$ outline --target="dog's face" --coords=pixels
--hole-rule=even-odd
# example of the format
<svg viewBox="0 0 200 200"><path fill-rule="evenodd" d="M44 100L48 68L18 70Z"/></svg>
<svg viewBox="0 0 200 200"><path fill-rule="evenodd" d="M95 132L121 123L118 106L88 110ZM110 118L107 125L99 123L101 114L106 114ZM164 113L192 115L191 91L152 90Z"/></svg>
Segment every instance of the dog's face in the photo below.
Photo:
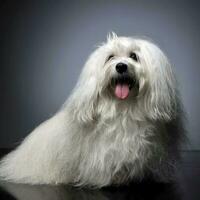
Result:
<svg viewBox="0 0 200 200"><path fill-rule="evenodd" d="M107 42L100 46L90 57L88 61L85 66L85 72L83 77L89 76L94 78L96 81L97 90L100 95L106 95L117 101L121 100L119 101L136 98L142 94L147 90L150 75L150 69L149 59L152 59L152 56L148 54L144 46L149 43L143 40L124 37L118 37L115 35L111 35L107 40ZM154 67L151 70L152 71Z"/></svg>
<svg viewBox="0 0 200 200"><path fill-rule="evenodd" d="M96 102L99 98L103 98L104 102L108 97L113 102L118 101L116 102L132 104L141 112L153 119L160 118L170 119L176 111L176 82L170 65L167 58L161 50L154 44L146 40L127 37L119 37L113 34L107 39L107 42L102 45L93 52L86 63L84 67L77 86L77 99L79 96L79 103L81 97L85 106L87 101L89 106Z"/></svg>
<svg viewBox="0 0 200 200"><path fill-rule="evenodd" d="M117 38L108 40L107 44L105 44L102 48L106 50L107 54L103 68L104 68L107 82L107 88L111 95L111 96L121 100L125 100L128 98L132 98L136 97L139 93L139 89L141 89L140 85L143 78L141 74L143 70L142 56L140 48L136 41L132 39L128 38Z"/></svg>

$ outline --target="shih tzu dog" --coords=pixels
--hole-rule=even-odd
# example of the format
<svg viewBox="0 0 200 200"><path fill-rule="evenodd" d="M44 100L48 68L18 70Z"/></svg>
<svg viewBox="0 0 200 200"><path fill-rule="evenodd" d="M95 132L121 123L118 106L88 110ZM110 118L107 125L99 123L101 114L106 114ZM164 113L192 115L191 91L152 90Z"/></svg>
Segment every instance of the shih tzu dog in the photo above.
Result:
<svg viewBox="0 0 200 200"><path fill-rule="evenodd" d="M107 42L98 47L90 56L85 65L75 88L63 107L52 117L39 126L23 141L21 145L2 159L0 165L0 179L19 183L40 184L69 184L77 186L99 187L127 183L133 180L142 180L149 176L158 181L168 182L174 179L181 142L184 135L182 119L183 114L175 77L168 59L158 47L150 41L138 38L120 37L113 33L108 36Z"/></svg>

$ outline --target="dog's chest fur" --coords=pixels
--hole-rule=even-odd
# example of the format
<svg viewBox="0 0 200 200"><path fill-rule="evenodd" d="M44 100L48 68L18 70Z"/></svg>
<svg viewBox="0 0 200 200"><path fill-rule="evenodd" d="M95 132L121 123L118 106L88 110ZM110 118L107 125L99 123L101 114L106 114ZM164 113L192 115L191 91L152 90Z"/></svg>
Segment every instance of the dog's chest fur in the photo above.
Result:
<svg viewBox="0 0 200 200"><path fill-rule="evenodd" d="M99 182L99 184L107 182L120 183L126 181L130 179L134 176L141 176L143 172L143 169L152 155L152 150L155 145L153 140L152 140L155 134L153 128L152 124L145 122L134 120L134 116L127 110L115 110L111 106L107 111L101 110L101 115L95 123L93 123L91 127L88 127L83 131L86 132L82 145L83 152L81 153L80 172L80 181L83 181L85 177L90 180L85 180L85 182ZM87 169L87 171L82 172L82 168Z"/></svg>

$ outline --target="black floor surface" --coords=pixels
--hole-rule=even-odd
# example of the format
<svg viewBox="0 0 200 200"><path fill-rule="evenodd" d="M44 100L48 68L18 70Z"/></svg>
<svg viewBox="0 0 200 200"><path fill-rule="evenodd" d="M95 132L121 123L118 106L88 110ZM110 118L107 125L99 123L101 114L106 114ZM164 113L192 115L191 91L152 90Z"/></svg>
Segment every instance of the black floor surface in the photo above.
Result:
<svg viewBox="0 0 200 200"><path fill-rule="evenodd" d="M10 183L0 182L0 200L12 200L16 199L21 200L152 200L200 200L200 151L191 151L189 152L183 152L183 159L182 163L179 177L175 183L167 184L156 183L150 182L135 183L128 186L119 187L117 188L111 187L98 190L80 189L67 186L40 186L38 185L34 186L19 184L14 184ZM0 149L0 156L2 156L9 151L5 149Z"/></svg>

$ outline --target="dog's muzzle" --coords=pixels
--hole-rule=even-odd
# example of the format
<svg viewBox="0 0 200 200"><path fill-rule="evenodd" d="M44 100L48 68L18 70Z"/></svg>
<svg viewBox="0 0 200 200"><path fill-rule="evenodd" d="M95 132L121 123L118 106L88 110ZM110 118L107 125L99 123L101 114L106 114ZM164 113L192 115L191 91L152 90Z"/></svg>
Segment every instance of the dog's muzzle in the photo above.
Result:
<svg viewBox="0 0 200 200"><path fill-rule="evenodd" d="M116 74L118 75L114 77L111 80L111 84L114 89L115 96L120 99L122 99L122 100L127 98L128 97L131 90L131 89L137 85L137 81L135 77L131 76L128 72L128 71L125 72Z"/></svg>

